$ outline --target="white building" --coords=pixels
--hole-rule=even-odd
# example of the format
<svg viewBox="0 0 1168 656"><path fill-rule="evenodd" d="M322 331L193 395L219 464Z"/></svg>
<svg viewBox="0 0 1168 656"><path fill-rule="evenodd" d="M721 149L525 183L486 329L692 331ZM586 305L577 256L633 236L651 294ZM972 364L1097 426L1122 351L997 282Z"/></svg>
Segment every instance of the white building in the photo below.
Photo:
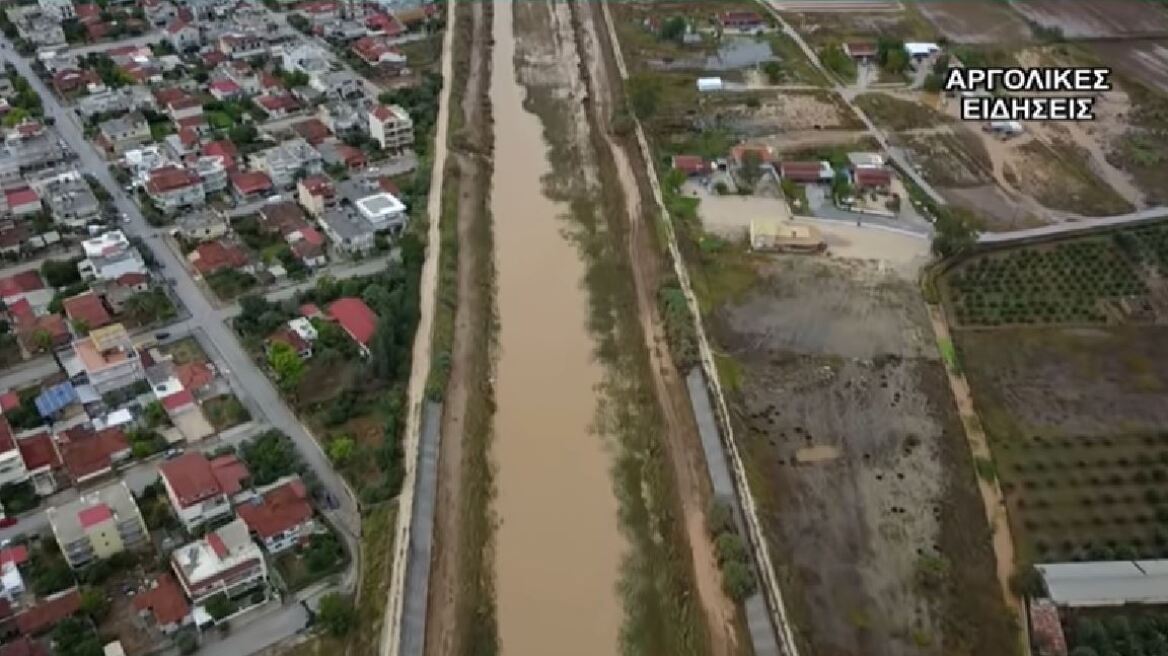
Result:
<svg viewBox="0 0 1168 656"><path fill-rule="evenodd" d="M241 491L241 480L246 477L246 469L232 456L223 456L212 461L200 452L191 452L162 464L159 469L171 506L189 531L209 521L231 515L231 496Z"/></svg>
<svg viewBox="0 0 1168 656"><path fill-rule="evenodd" d="M369 113L369 132L372 138L377 141L382 149L393 150L399 150L412 144L414 140L413 125L412 120L407 112L401 107L397 105L377 105Z"/></svg>
<svg viewBox="0 0 1168 656"><path fill-rule="evenodd" d="M90 280L115 280L126 274L133 273L145 275L148 271L141 255L120 230L115 230L90 239L84 240L82 244L86 259L77 264L83 278Z"/></svg>
<svg viewBox="0 0 1168 656"><path fill-rule="evenodd" d="M203 539L178 548L171 554L171 564L180 584L192 602L198 604L221 592L232 595L263 585L267 579L267 568L261 550L251 539L247 525L242 520L237 519L209 534Z"/></svg>
<svg viewBox="0 0 1168 656"><path fill-rule="evenodd" d="M11 428L7 420L0 416L0 486L22 482L28 480L29 474L20 451L13 437Z"/></svg>
<svg viewBox="0 0 1168 656"><path fill-rule="evenodd" d="M399 232L405 222L406 216L406 206L391 194L382 192L358 200L354 203L360 215L377 231L388 231Z"/></svg>

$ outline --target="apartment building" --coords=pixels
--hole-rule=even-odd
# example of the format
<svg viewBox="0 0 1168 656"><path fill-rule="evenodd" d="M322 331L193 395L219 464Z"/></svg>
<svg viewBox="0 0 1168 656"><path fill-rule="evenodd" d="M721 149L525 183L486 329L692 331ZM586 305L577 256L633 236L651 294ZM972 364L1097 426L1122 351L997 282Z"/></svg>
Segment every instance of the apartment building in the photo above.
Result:
<svg viewBox="0 0 1168 656"><path fill-rule="evenodd" d="M198 604L219 593L235 596L265 584L268 576L266 564L261 549L252 541L247 525L241 520L237 519L210 533L204 538L178 548L171 555L171 564L179 583L192 603Z"/></svg>
<svg viewBox="0 0 1168 656"><path fill-rule="evenodd" d="M369 132L372 138L377 141L381 148L387 150L400 150L413 144L414 138L413 123L408 113L401 107L397 105L382 105L378 104L369 113Z"/></svg>
<svg viewBox="0 0 1168 656"><path fill-rule="evenodd" d="M161 211L171 213L185 207L200 206L206 202L205 191L200 177L196 172L176 166L170 165L151 171L145 187L148 196Z"/></svg>
<svg viewBox="0 0 1168 656"><path fill-rule="evenodd" d="M90 280L100 280L104 281L115 280L127 274L147 275L147 268L141 255L121 230L115 230L83 241L82 246L86 258L78 264L78 269L83 278Z"/></svg>
<svg viewBox="0 0 1168 656"><path fill-rule="evenodd" d="M89 383L100 394L105 394L128 386L145 379L145 372L137 352L123 324L116 323L111 325L91 331L89 335L73 343L73 350Z"/></svg>
<svg viewBox="0 0 1168 656"><path fill-rule="evenodd" d="M138 507L127 485L123 481L84 494L74 501L48 509L46 514L56 539L67 562L74 568L81 568L97 560L105 559L124 551L137 549L149 544L149 533Z"/></svg>

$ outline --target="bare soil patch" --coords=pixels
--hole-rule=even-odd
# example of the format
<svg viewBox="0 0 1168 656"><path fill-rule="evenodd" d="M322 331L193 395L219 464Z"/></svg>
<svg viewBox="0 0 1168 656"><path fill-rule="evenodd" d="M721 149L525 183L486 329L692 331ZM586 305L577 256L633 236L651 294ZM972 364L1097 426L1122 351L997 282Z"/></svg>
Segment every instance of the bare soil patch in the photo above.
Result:
<svg viewBox="0 0 1168 656"><path fill-rule="evenodd" d="M723 125L732 131L750 134L772 134L778 132L835 129L861 129L862 125L836 94L825 91L810 91L806 92L785 91L781 92L723 95L710 109Z"/></svg>
<svg viewBox="0 0 1168 656"><path fill-rule="evenodd" d="M1168 94L1168 40L1145 40L1141 41L1099 42L1091 44L1091 50L1105 62L1126 75Z"/></svg>
<svg viewBox="0 0 1168 656"><path fill-rule="evenodd" d="M1042 226L1048 224L1023 204L1019 203L1000 188L991 184L972 187L940 187L939 190L950 203L976 216L979 221L976 227L981 231L994 232L1002 232Z"/></svg>
<svg viewBox="0 0 1168 656"><path fill-rule="evenodd" d="M1025 17L1043 28L1061 31L1062 35L1069 38L1155 37L1168 35L1168 10L1161 4L1144 0L1109 0L1103 3L1092 0L1027 0L1010 4ZM955 5L959 3L936 3Z"/></svg>
<svg viewBox="0 0 1168 656"><path fill-rule="evenodd" d="M1031 39L1032 33L1026 22L1005 3L998 0L965 0L961 1L917 0L914 5L940 32L953 42L981 44L992 43L1016 43Z"/></svg>
<svg viewBox="0 0 1168 656"><path fill-rule="evenodd" d="M931 40L938 36L937 31L923 16L910 10L898 12L880 12L846 11L827 13L798 13L785 15L787 21L816 48L829 44L858 39L871 40L879 36L905 40Z"/></svg>
<svg viewBox="0 0 1168 656"><path fill-rule="evenodd" d="M926 105L910 100L879 92L872 92L859 95L853 100L881 128L894 131L909 130L919 128L934 128L953 122L950 117Z"/></svg>
<svg viewBox="0 0 1168 656"><path fill-rule="evenodd" d="M711 319L716 340L742 370L730 402L769 536L788 566L794 610L811 652L837 656L1012 653L1012 634L996 581L988 533L969 458L914 277L874 263L790 257L778 257L759 267L760 281L739 300L717 309ZM830 450L838 456L830 459L807 458Z"/></svg>
<svg viewBox="0 0 1168 656"><path fill-rule="evenodd" d="M941 130L897 135L897 139L910 151L913 163L921 167L923 176L932 184L948 187L978 187L992 182L992 163L987 150L979 135L966 126L956 126L954 130Z"/></svg>
<svg viewBox="0 0 1168 656"><path fill-rule="evenodd" d="M1015 149L1018 156L1014 161L1012 168L1019 190L1033 198L1047 208L1066 211L1087 216L1106 216L1126 213L1134 210L1133 206L1091 170L1088 156L1082 148L1067 140L1057 140L1049 142L1031 140Z"/></svg>

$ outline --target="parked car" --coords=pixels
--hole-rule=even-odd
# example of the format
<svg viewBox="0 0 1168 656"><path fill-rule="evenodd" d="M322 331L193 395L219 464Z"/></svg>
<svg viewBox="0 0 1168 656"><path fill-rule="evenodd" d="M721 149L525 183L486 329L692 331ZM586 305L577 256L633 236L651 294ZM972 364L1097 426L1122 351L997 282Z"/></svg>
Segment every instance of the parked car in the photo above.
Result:
<svg viewBox="0 0 1168 656"><path fill-rule="evenodd" d="M8 528L17 524L18 522L18 518L9 516L2 519L0 519L0 528Z"/></svg>
<svg viewBox="0 0 1168 656"><path fill-rule="evenodd" d="M170 338L170 332L159 332L155 333L154 337L159 340L164 340Z"/></svg>
<svg viewBox="0 0 1168 656"><path fill-rule="evenodd" d="M165 452L164 459L169 460L180 456L183 452L183 448L172 448Z"/></svg>

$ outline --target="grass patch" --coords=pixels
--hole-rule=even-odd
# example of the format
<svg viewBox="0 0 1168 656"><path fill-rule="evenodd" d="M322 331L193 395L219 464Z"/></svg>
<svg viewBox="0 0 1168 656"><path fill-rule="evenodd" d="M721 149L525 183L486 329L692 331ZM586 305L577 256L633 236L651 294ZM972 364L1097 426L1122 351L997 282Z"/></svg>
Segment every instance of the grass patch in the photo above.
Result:
<svg viewBox="0 0 1168 656"><path fill-rule="evenodd" d="M900 131L935 127L954 122L950 117L926 105L901 99L887 94L876 92L870 92L856 96L855 102L871 119L875 124L885 130Z"/></svg>
<svg viewBox="0 0 1168 656"><path fill-rule="evenodd" d="M217 432L245 423L251 419L250 413L233 394L225 394L208 399L202 403L202 408L207 418Z"/></svg>
<svg viewBox="0 0 1168 656"><path fill-rule="evenodd" d="M175 365L181 365L194 362L195 363L206 362L208 359L207 355L194 337L186 337L162 347L163 351L171 356Z"/></svg>

